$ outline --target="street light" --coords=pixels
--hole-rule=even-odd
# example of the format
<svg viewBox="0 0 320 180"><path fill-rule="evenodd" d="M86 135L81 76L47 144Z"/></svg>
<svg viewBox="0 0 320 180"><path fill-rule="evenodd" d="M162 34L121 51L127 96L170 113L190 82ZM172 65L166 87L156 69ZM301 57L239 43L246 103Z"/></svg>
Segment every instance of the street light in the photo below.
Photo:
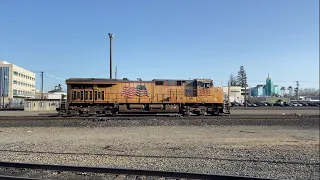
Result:
<svg viewBox="0 0 320 180"><path fill-rule="evenodd" d="M110 79L112 79L112 42L114 35L115 34L109 33L108 34L108 35L110 39Z"/></svg>
<svg viewBox="0 0 320 180"><path fill-rule="evenodd" d="M4 75L3 84L3 90L2 94L3 100L2 105L4 109L5 106L5 102L4 104L5 98L5 90L6 86L5 88L6 84L6 81L7 77L8 76Z"/></svg>

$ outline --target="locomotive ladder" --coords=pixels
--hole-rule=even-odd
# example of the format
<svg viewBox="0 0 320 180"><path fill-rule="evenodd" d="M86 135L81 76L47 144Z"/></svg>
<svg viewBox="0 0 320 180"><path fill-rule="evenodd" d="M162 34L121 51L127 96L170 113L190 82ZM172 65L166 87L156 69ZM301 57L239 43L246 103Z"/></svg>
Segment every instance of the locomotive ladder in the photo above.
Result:
<svg viewBox="0 0 320 180"><path fill-rule="evenodd" d="M223 113L226 114L230 114L230 105L229 101L224 101Z"/></svg>
<svg viewBox="0 0 320 180"><path fill-rule="evenodd" d="M67 106L66 103L67 105L67 101L64 95L62 95L60 101L60 107L59 112L62 113L66 113L67 109L67 107L65 106Z"/></svg>

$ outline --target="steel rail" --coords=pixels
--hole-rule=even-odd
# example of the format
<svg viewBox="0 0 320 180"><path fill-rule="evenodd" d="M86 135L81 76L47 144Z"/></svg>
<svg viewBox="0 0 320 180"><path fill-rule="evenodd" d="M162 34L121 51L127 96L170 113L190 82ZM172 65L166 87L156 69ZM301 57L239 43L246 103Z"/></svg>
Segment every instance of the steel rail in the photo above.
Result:
<svg viewBox="0 0 320 180"><path fill-rule="evenodd" d="M224 119L275 119L273 118L282 119L291 119L312 118L319 118L319 115L301 115L301 116L293 114L285 115L258 115L254 114L256 115L245 115L213 116L200 116L178 117L173 117L151 116L138 116L134 117L134 116L129 117L123 116L117 116L109 117L111 116L85 117L61 117L39 116L0 116L0 120L100 120L98 119L105 120L142 120L151 118L168 119L217 119L215 120Z"/></svg>
<svg viewBox="0 0 320 180"><path fill-rule="evenodd" d="M109 174L126 175L132 175L149 176L158 177L175 178L198 179L204 179L227 180L225 179L239 180L243 179L246 180L262 180L266 178L247 177L241 176L231 176L211 174L191 173L179 172L165 171L143 170L131 169L109 168L97 167L75 166L58 165L40 164L27 163L7 162L0 162L0 167L5 167L29 169L35 169L60 171L69 172L84 172ZM21 179L22 177L18 177Z"/></svg>
<svg viewBox="0 0 320 180"><path fill-rule="evenodd" d="M43 179L35 178L22 177L14 176L10 176L0 175L0 179L3 180L13 180L11 179L18 180L41 180Z"/></svg>

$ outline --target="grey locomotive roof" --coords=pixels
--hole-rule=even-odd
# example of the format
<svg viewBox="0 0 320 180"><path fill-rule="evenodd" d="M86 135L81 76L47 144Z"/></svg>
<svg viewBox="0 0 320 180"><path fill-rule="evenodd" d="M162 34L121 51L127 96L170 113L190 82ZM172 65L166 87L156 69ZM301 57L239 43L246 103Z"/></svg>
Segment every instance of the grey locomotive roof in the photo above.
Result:
<svg viewBox="0 0 320 180"><path fill-rule="evenodd" d="M111 82L132 81L138 81L136 80L120 79L116 79L100 78L70 78L65 81L72 81L89 82ZM191 80L185 79L154 79L150 81L193 81L196 79L189 79Z"/></svg>
<svg viewBox="0 0 320 180"><path fill-rule="evenodd" d="M106 81L119 81L119 79L115 79L101 78L68 78L70 79L66 79L66 81L99 81L97 82Z"/></svg>

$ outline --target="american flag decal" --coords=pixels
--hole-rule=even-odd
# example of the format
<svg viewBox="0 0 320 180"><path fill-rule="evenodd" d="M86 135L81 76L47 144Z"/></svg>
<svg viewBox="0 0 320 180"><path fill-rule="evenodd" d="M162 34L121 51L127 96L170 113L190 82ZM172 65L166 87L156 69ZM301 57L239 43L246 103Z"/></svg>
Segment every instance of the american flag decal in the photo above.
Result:
<svg viewBox="0 0 320 180"><path fill-rule="evenodd" d="M130 98L134 96L142 97L144 96L148 96L148 92L146 87L144 86L146 85L137 85L136 87L132 87L128 86L123 87L122 94L122 96L124 96L128 98Z"/></svg>

